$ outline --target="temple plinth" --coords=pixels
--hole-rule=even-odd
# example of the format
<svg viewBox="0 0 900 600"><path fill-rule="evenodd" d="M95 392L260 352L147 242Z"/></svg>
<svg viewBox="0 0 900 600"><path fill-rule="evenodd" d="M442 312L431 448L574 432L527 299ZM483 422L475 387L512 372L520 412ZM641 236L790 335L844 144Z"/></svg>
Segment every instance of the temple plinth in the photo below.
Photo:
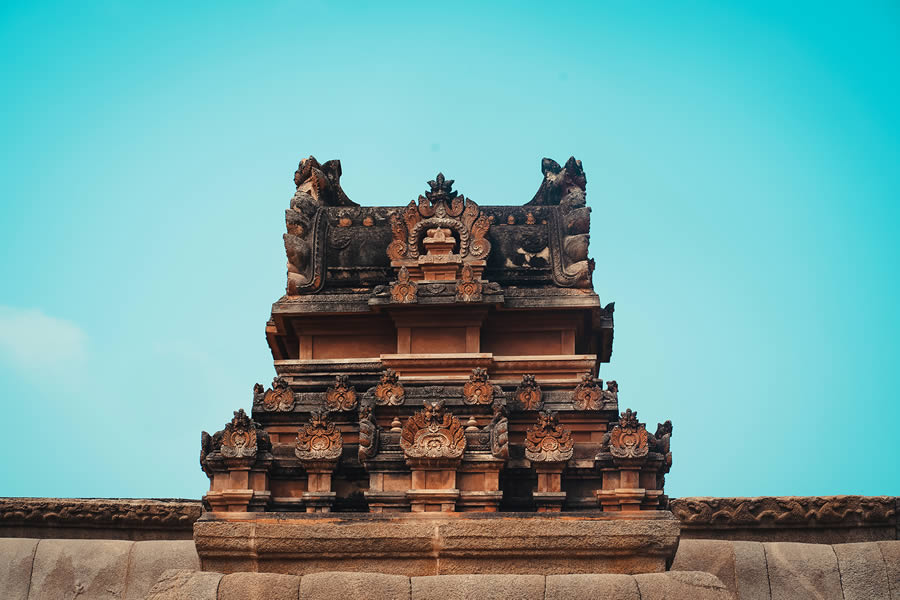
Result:
<svg viewBox="0 0 900 600"><path fill-rule="evenodd" d="M327 536L327 519L339 519L374 531L388 522L416 528L426 518L450 529L464 518L515 538L516 525L507 531L490 518L526 526L540 515L547 530L531 529L536 557L569 518L609 532L635 521L651 539L654 526L669 541L673 521L665 510L664 477L671 465L669 421L650 434L631 409L619 412L619 383L598 379L600 368L612 355L614 304L602 304L591 283L596 261L588 258L590 211L585 202L586 179L580 162L572 158L563 166L545 158L541 187L529 202L516 206L482 206L453 190L453 182L439 173L423 195L401 207L360 207L340 189L340 163L319 164L313 157L302 161L295 175L296 192L286 213L287 294L274 303L265 331L277 375L271 386L253 385L251 416L240 410L221 432L203 435L201 464L211 483L204 500L211 512L197 523L198 551L217 568L236 570L242 553L213 558L211 541L224 523L290 523L290 528ZM625 573L664 569L676 544L657 540L652 553L638 544L626 554L635 560L598 562ZM281 572L309 572L315 559L297 557L306 566L279 566ZM474 541L462 572L478 572Z"/></svg>

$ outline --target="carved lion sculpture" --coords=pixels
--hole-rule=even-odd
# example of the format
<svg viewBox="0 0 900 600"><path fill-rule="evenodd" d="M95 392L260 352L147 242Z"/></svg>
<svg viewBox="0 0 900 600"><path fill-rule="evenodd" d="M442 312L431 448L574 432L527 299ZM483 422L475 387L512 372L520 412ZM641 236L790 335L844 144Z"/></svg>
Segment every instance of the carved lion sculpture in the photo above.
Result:
<svg viewBox="0 0 900 600"><path fill-rule="evenodd" d="M544 175L544 179L534 197L526 206L533 206L537 205L550 206L560 205L566 208L576 208L585 206L586 177L580 161L571 156L562 168L557 162L549 158L542 158L542 171Z"/></svg>
<svg viewBox="0 0 900 600"><path fill-rule="evenodd" d="M294 180L297 190L297 195L306 193L318 206L358 206L358 204L349 199L340 186L340 178L342 173L340 160L330 160L321 165L312 155L309 158L301 160L294 176Z"/></svg>

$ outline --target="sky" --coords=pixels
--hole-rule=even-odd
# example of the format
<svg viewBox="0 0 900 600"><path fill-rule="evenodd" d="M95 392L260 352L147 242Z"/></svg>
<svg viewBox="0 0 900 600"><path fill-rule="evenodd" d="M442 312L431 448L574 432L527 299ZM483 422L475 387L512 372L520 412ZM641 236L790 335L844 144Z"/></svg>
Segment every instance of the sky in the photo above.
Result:
<svg viewBox="0 0 900 600"><path fill-rule="evenodd" d="M632 407L649 426L672 419L674 463L665 488L670 496L900 494L896 424L900 419L895 379L900 333L900 197L900 5L893 2L782 2L302 3L298 2L5 2L0 7L0 398L6 450L0 454L0 496L199 497L209 488L198 462L200 430L220 430L238 408L250 409L253 382L269 383L274 373L263 330L272 304L284 292L285 260L281 236L300 158L341 159L344 191L363 205L405 205L441 170L458 189L481 205L525 203L541 183L540 158L580 158L587 175L596 289L603 303L616 302L614 350L599 377L620 382L620 408Z"/></svg>

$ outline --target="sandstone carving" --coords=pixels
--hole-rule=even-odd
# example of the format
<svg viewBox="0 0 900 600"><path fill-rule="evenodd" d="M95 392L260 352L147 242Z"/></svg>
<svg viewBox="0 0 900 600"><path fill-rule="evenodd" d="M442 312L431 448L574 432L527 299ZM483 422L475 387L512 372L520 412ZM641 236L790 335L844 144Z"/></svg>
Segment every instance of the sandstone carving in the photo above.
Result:
<svg viewBox="0 0 900 600"><path fill-rule="evenodd" d="M540 411L538 415L538 422L536 426L532 426L526 433L525 448L525 455L528 460L541 463L564 462L570 459L574 452L574 444L569 430L559 425L558 414L554 411Z"/></svg>
<svg viewBox="0 0 900 600"><path fill-rule="evenodd" d="M380 383L376 387L374 393L376 400L376 404L381 405L397 406L403 404L405 399L405 391L403 386L399 382L398 375L392 370L388 369L382 375Z"/></svg>
<svg viewBox="0 0 900 600"><path fill-rule="evenodd" d="M573 402L575 409L580 410L598 410L602 408L603 403L602 384L595 381L591 373L587 373L582 376L582 382L575 387Z"/></svg>
<svg viewBox="0 0 900 600"><path fill-rule="evenodd" d="M784 526L848 526L865 523L872 524L892 522L898 518L898 506L894 497L832 496L818 497L791 497L711 498L701 497L672 499L669 503L669 508L684 525L691 527L713 527L718 528Z"/></svg>
<svg viewBox="0 0 900 600"><path fill-rule="evenodd" d="M415 303L417 300L418 286L416 282L411 281L409 272L406 267L402 267L399 271L397 281L392 285L390 290L392 301L400 304Z"/></svg>
<svg viewBox="0 0 900 600"><path fill-rule="evenodd" d="M294 181L298 193L307 195L319 206L359 206L347 197L340 185L340 178L342 174L341 164L339 160L330 160L321 165L312 155L308 158L301 160L294 176Z"/></svg>
<svg viewBox="0 0 900 600"><path fill-rule="evenodd" d="M609 442L609 451L615 458L638 458L646 456L649 451L649 438L644 424L638 422L637 413L628 408L621 416L618 424L614 426L610 433Z"/></svg>
<svg viewBox="0 0 900 600"><path fill-rule="evenodd" d="M482 282L476 277L471 265L464 265L460 272L460 279L457 284L456 289L456 300L459 302L478 302L482 300Z"/></svg>
<svg viewBox="0 0 900 600"><path fill-rule="evenodd" d="M494 392L493 385L489 382L487 371L483 368L475 368L470 376L469 381L463 386L463 400L466 405L487 405L492 403Z"/></svg>
<svg viewBox="0 0 900 600"><path fill-rule="evenodd" d="M508 431L509 425L508 412L504 402L500 397L493 401L493 416L489 425L490 435L491 452L494 457L505 459L509 457L509 448Z"/></svg>
<svg viewBox="0 0 900 600"><path fill-rule="evenodd" d="M356 391L350 384L347 375L336 375L334 386L328 388L325 395L326 405L327 409L333 411L350 411L357 407L357 398Z"/></svg>
<svg viewBox="0 0 900 600"><path fill-rule="evenodd" d="M240 458L255 457L259 448L259 441L260 433L264 433L259 425L248 416L242 408L235 412L232 421L227 424L221 436L221 442L220 453L226 458Z"/></svg>
<svg viewBox="0 0 900 600"><path fill-rule="evenodd" d="M319 410L313 412L310 417L310 422L306 424L299 430L296 442L295 453L298 458L304 461L333 460L341 456L343 445L342 437L339 430L329 421L327 412Z"/></svg>
<svg viewBox="0 0 900 600"><path fill-rule="evenodd" d="M262 385L258 383L254 385L254 405L259 407L266 411L275 412L288 412L293 409L295 401L294 395L286 380L282 377L275 377L269 390L265 391Z"/></svg>
<svg viewBox="0 0 900 600"><path fill-rule="evenodd" d="M530 374L524 375L521 383L518 387L515 395L516 401L521 408L525 410L539 410L543 407L541 389L537 383L534 375Z"/></svg>
<svg viewBox="0 0 900 600"><path fill-rule="evenodd" d="M374 407L368 403L361 403L359 409L359 439L358 458L361 463L363 463L377 454L379 439L379 431L373 412Z"/></svg>
<svg viewBox="0 0 900 600"><path fill-rule="evenodd" d="M403 451L407 457L420 458L457 458L461 457L466 446L466 439L464 430L458 419L445 410L444 401L431 402L425 401L423 410L418 411L405 422L401 433L400 444Z"/></svg>

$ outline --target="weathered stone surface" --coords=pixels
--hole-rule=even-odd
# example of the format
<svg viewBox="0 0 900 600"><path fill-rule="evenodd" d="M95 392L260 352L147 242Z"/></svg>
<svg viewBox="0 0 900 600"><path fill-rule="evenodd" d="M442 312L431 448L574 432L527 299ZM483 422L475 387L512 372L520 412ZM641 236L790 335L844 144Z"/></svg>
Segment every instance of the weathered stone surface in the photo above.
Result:
<svg viewBox="0 0 900 600"><path fill-rule="evenodd" d="M771 596L770 592L768 568L763 544L759 542L749 542L737 541L732 543L735 560L735 579L737 591L737 595L740 600L770 600Z"/></svg>
<svg viewBox="0 0 900 600"><path fill-rule="evenodd" d="M800 600L809 599L822 600L842 600L840 575L834 551L830 545L806 544L787 542L764 543L768 569L772 600Z"/></svg>
<svg viewBox="0 0 900 600"><path fill-rule="evenodd" d="M133 542L106 540L68 540L47 539L38 544L33 566L29 600L56 600L73 596L81 600L106 599L120 599L125 591L128 558Z"/></svg>
<svg viewBox="0 0 900 600"><path fill-rule="evenodd" d="M172 569L181 569L200 570L200 562L194 544L192 540L136 541L131 550L128 563L128 573L124 596L125 600L143 600L151 588L159 579L163 572Z"/></svg>
<svg viewBox="0 0 900 600"><path fill-rule="evenodd" d="M297 600L299 596L300 576L265 573L235 573L224 576L218 586L218 600Z"/></svg>
<svg viewBox="0 0 900 600"><path fill-rule="evenodd" d="M857 600L879 598L888 598L890 593L888 580L883 558L877 544L871 543L856 543L854 544L837 544L832 546L837 558L844 600Z"/></svg>
<svg viewBox="0 0 900 600"><path fill-rule="evenodd" d="M223 575L219 573L204 572L179 569L172 569L164 572L157 583L153 586L147 596L147 600L217 600L217 590Z"/></svg>
<svg viewBox="0 0 900 600"><path fill-rule="evenodd" d="M709 573L688 571L670 571L665 573L637 575L633 576L638 586L641 600L733 600L735 597L718 578Z"/></svg>
<svg viewBox="0 0 900 600"><path fill-rule="evenodd" d="M877 544L882 554L886 570L892 600L900 600L900 541L879 541Z"/></svg>
<svg viewBox="0 0 900 600"><path fill-rule="evenodd" d="M661 572L672 558L678 539L678 524L665 513L645 513L653 518L620 518L580 515L543 516L514 513L475 516L443 515L436 513L404 513L391 516L347 513L315 518L255 513L257 517L230 521L210 515L195 525L195 539L204 569L224 572L259 571L300 574L334 570L385 572L410 576L477 573L529 573L533 574Z"/></svg>
<svg viewBox="0 0 900 600"><path fill-rule="evenodd" d="M0 588L6 597L12 599L23 599L27 597L30 583L34 556L39 541L34 539L0 538Z"/></svg>
<svg viewBox="0 0 900 600"><path fill-rule="evenodd" d="M632 576L616 574L569 574L565 575L550 575L546 577L545 586L545 598L556 600L641 600L636 582Z"/></svg>
<svg viewBox="0 0 900 600"><path fill-rule="evenodd" d="M354 598L365 598L373 600L379 600L408 599L410 592L410 578L403 576L374 573L342 572L322 572L302 576L300 583L300 599L305 600L346 600Z"/></svg>
<svg viewBox="0 0 900 600"><path fill-rule="evenodd" d="M737 595L737 585L735 571L735 556L733 543L728 541L710 540L681 540L676 555L671 567L671 571L701 571L713 574L728 588L731 593Z"/></svg>
<svg viewBox="0 0 900 600"><path fill-rule="evenodd" d="M27 498L0 498L0 537L66 538L85 539L124 539L133 540L156 539L190 539L192 531L192 526L202 512L201 502L188 500L116 499Z"/></svg>
<svg viewBox="0 0 900 600"><path fill-rule="evenodd" d="M789 541L826 544L896 539L900 515L896 498L887 496L825 496L821 497L688 497L669 500L669 508L682 523L683 538L722 539L753 541Z"/></svg>
<svg viewBox="0 0 900 600"><path fill-rule="evenodd" d="M542 600L544 596L544 577L539 575L444 575L428 577L411 577L411 600L467 600L476 598L480 600Z"/></svg>

